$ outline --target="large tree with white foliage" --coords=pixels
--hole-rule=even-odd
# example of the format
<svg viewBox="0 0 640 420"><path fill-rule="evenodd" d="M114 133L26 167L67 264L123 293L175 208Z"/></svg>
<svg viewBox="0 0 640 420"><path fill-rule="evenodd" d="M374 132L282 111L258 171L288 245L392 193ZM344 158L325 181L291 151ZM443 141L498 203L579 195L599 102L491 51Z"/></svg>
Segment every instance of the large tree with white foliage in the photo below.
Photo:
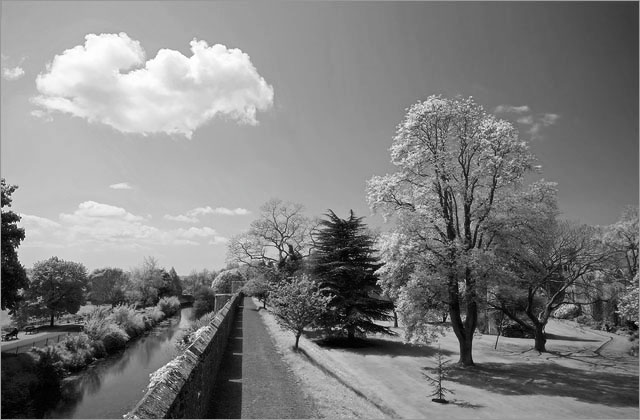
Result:
<svg viewBox="0 0 640 420"><path fill-rule="evenodd" d="M374 176L368 183L368 200L372 209L381 211L385 217L396 215L395 230L423 256L423 263L434 268L428 281L445 292L452 326L459 343L461 364L473 366L472 347L473 335L477 325L480 281L482 275L476 262L482 260L482 253L491 247L492 236L486 229L498 204L514 194L527 172L534 168L534 158L525 142L520 140L517 130L508 122L489 114L471 98L447 98L440 96L431 96L425 100L410 107L399 125L391 149L391 161L397 168L396 172L383 176ZM407 300L414 299L410 293L400 295Z"/></svg>

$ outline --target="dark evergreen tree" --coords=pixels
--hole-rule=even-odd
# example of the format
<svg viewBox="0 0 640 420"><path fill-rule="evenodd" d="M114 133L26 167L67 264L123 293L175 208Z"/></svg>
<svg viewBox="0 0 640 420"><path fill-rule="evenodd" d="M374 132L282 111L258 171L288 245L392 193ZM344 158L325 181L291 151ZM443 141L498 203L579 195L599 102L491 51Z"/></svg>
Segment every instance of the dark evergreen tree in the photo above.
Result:
<svg viewBox="0 0 640 420"><path fill-rule="evenodd" d="M14 185L7 185L3 177L1 183L1 282L1 306L2 310L8 309L14 312L21 298L18 290L28 288L28 279L24 268L18 260L18 256L16 251L20 243L25 237L25 232L23 228L18 228L17 223L22 219L15 212L4 209L10 207L12 200L11 195L18 187Z"/></svg>
<svg viewBox="0 0 640 420"><path fill-rule="evenodd" d="M373 321L387 321L393 318L389 314L393 309L392 303L382 298L375 271L382 265L375 254L374 241L360 217L356 217L351 209L349 219L341 219L330 209L327 218L320 222L320 228L316 236L316 248L311 269L314 279L325 294L334 296L328 304L328 310L321 322L324 327L345 331L349 339L353 339L356 334L376 333L395 334L388 328L377 324Z"/></svg>

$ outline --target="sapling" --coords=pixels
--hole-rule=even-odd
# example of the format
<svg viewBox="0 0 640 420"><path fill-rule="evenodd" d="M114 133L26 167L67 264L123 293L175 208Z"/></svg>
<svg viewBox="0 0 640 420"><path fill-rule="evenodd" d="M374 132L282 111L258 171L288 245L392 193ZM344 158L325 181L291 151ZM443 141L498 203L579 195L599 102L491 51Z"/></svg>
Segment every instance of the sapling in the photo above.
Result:
<svg viewBox="0 0 640 420"><path fill-rule="evenodd" d="M439 346L436 356L437 367L431 371L435 374L434 378L423 372L423 374L435 391L427 396L431 397L436 396L436 398L432 398L432 401L439 403L446 404L449 402L444 398L445 394L453 394L453 391L444 387L442 383L446 378L451 367L446 365L451 361L449 360L444 360Z"/></svg>

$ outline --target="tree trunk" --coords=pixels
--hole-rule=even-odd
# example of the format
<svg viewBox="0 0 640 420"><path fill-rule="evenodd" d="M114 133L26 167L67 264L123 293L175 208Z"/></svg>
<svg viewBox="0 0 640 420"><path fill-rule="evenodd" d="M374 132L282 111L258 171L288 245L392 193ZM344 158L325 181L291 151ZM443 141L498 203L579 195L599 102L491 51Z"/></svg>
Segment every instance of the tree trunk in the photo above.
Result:
<svg viewBox="0 0 640 420"><path fill-rule="evenodd" d="M546 336L544 330L544 324L540 324L536 323L534 327L534 337L535 343L534 347L539 353L546 352L546 346L545 348L546 340Z"/></svg>
<svg viewBox="0 0 640 420"><path fill-rule="evenodd" d="M353 326L349 326L345 329L347 330L348 339L351 340L355 339L355 327Z"/></svg>
<svg viewBox="0 0 640 420"><path fill-rule="evenodd" d="M298 350L299 341L301 334L302 333L296 333L296 338L294 348L296 350Z"/></svg>
<svg viewBox="0 0 640 420"><path fill-rule="evenodd" d="M394 328L398 328L398 317L397 313L395 309L393 309L394 323Z"/></svg>
<svg viewBox="0 0 640 420"><path fill-rule="evenodd" d="M473 332L469 333L462 321L460 311L459 302L452 302L450 304L450 317L452 326L455 334L459 342L460 354L458 363L467 366L474 366L472 355L472 348Z"/></svg>
<svg viewBox="0 0 640 420"><path fill-rule="evenodd" d="M55 316L54 312L51 312L50 322L50 326L53 327L54 325L54 316Z"/></svg>

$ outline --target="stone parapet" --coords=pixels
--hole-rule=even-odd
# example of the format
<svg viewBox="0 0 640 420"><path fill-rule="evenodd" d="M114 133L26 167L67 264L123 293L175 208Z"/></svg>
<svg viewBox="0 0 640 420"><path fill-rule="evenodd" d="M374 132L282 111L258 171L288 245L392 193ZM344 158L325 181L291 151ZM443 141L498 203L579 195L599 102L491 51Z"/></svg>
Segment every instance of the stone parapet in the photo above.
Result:
<svg viewBox="0 0 640 420"><path fill-rule="evenodd" d="M204 418L208 411L217 372L226 347L235 318L236 310L243 296L239 293L228 296L224 306L216 315L211 323L185 351L162 368L161 378L156 383L152 384L142 399L124 418Z"/></svg>

